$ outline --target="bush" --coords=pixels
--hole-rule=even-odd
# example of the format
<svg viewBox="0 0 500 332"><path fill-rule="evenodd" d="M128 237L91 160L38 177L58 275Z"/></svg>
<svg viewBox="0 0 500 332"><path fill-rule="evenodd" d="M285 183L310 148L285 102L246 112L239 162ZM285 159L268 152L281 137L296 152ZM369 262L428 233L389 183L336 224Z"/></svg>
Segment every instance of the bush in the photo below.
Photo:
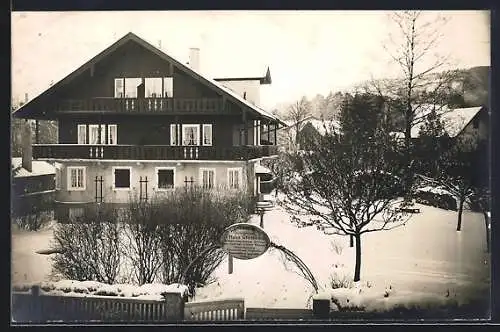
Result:
<svg viewBox="0 0 500 332"><path fill-rule="evenodd" d="M231 224L248 221L253 207L253 201L249 195L241 192L220 194L194 187L190 189L179 189L166 196L162 202L162 213L164 224L161 231L163 264L162 269L162 283L167 284L178 282L190 263L194 262L187 273L185 277L184 284L188 285L190 292L193 296L195 287L207 284L210 280L210 276L223 259L224 253L220 250L209 251L203 259L199 259L195 262L202 252L218 243L224 229Z"/></svg>
<svg viewBox="0 0 500 332"><path fill-rule="evenodd" d="M424 187L417 190L415 194L415 201L418 203L436 207L444 209L456 211L457 209L457 203L455 197L450 193L446 191L439 188L428 187Z"/></svg>
<svg viewBox="0 0 500 332"><path fill-rule="evenodd" d="M61 275L65 278L75 280L93 280L110 284L115 282L118 276L120 269L121 258L120 251L120 226L116 221L115 210L104 207L98 207L93 213L88 213L92 210L87 210L87 213L76 222L65 224L59 224L54 231L54 249L60 249L61 253L56 254L53 258L53 268L54 272Z"/></svg>
<svg viewBox="0 0 500 332"><path fill-rule="evenodd" d="M19 228L22 229L32 231L37 231L46 223L54 218L52 195L38 195L23 197L17 197L13 199L11 213L12 211L12 218Z"/></svg>

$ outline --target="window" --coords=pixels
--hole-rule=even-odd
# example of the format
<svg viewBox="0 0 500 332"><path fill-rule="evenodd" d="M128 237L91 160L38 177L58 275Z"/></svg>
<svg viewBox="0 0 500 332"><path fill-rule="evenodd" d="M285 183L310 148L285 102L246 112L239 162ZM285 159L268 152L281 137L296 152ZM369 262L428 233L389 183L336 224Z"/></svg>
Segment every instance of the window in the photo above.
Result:
<svg viewBox="0 0 500 332"><path fill-rule="evenodd" d="M166 98L173 98L173 77L167 77L163 78L163 96Z"/></svg>
<svg viewBox="0 0 500 332"><path fill-rule="evenodd" d="M137 92L137 88L142 82L142 78L125 78L124 81L125 81L124 90L124 97L127 98L136 98L138 97Z"/></svg>
<svg viewBox="0 0 500 332"><path fill-rule="evenodd" d="M105 125L101 125L93 124L89 126L89 144L105 144L106 137L105 134ZM100 129L100 137L99 134L99 127Z"/></svg>
<svg viewBox="0 0 500 332"><path fill-rule="evenodd" d="M163 190L167 189L174 188L175 184L174 185L175 177L175 168L166 168L168 167L161 168L157 167L159 168L156 168L157 178L157 182L158 190Z"/></svg>
<svg viewBox="0 0 500 332"><path fill-rule="evenodd" d="M241 181L241 168L228 168L228 185L230 189L240 189Z"/></svg>
<svg viewBox="0 0 500 332"><path fill-rule="evenodd" d="M185 145L199 145L199 125L195 124L187 124L182 126L183 139L182 144Z"/></svg>
<svg viewBox="0 0 500 332"><path fill-rule="evenodd" d="M175 124L171 124L170 127L170 144L173 146L179 145L178 142L178 136L177 125Z"/></svg>
<svg viewBox="0 0 500 332"><path fill-rule="evenodd" d="M68 216L70 220L72 220L83 217L84 215L84 209L80 207L81 208L69 208L68 211Z"/></svg>
<svg viewBox="0 0 500 332"><path fill-rule="evenodd" d="M123 98L124 96L124 78L115 78L114 83L114 97L117 98Z"/></svg>
<svg viewBox="0 0 500 332"><path fill-rule="evenodd" d="M162 97L162 79L163 78L160 77L156 78L145 78L145 97L148 98L158 98Z"/></svg>
<svg viewBox="0 0 500 332"><path fill-rule="evenodd" d="M108 140L107 144L114 145L118 144L117 143L117 125L115 124L111 124L109 125L108 126Z"/></svg>
<svg viewBox="0 0 500 332"><path fill-rule="evenodd" d="M73 191L80 190L84 190L86 189L85 168L86 167L69 167L67 168L68 174L68 190Z"/></svg>
<svg viewBox="0 0 500 332"><path fill-rule="evenodd" d="M211 146L212 144L212 124L204 124L203 127L203 145L206 146Z"/></svg>
<svg viewBox="0 0 500 332"><path fill-rule="evenodd" d="M131 168L129 167L113 167L113 174L114 184L113 182L114 189L122 189L126 190L130 189L131 179Z"/></svg>
<svg viewBox="0 0 500 332"><path fill-rule="evenodd" d="M78 136L77 141L78 139L78 144L87 144L86 131L86 126L84 123L83 125L79 125L77 126Z"/></svg>
<svg viewBox="0 0 500 332"><path fill-rule="evenodd" d="M200 174L202 186L205 189L213 189L215 186L215 169L200 168Z"/></svg>

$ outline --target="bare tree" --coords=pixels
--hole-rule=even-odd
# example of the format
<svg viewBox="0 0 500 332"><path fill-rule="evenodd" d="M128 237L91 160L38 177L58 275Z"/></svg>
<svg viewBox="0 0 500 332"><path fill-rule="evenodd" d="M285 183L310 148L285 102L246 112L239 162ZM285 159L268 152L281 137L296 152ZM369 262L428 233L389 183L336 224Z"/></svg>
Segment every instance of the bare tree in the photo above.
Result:
<svg viewBox="0 0 500 332"><path fill-rule="evenodd" d="M288 118L292 121L293 125L293 137L289 137L293 140L293 145L297 146L299 141L300 132L304 125L303 120L308 117L311 113L311 104L306 97L301 97L303 98L290 105L288 112Z"/></svg>
<svg viewBox="0 0 500 332"><path fill-rule="evenodd" d="M141 285L147 283L153 283L159 275L162 265L162 239L159 235L161 230L162 217L159 202L154 199L148 202L141 201L136 198L132 198L129 203L126 213L126 226L124 232L124 236L125 242L123 248L123 255L128 258L134 267L134 271L137 282Z"/></svg>
<svg viewBox="0 0 500 332"><path fill-rule="evenodd" d="M449 56L436 53L437 47L442 39L442 28L448 22L447 18L439 15L432 18L430 14L420 11L403 11L394 13L390 17L390 22L394 24L396 32L389 34L389 42L383 46L393 62L399 69L399 74L397 79L372 80L368 85L369 90L385 97L388 102L393 100L391 107L401 114L403 121L404 144L406 153L405 157L407 169L407 176L405 180L411 182L412 178L410 165L411 161L411 129L418 123L424 121L430 110L429 106L439 113L445 110L446 99L450 92L451 85L457 78L457 71L449 69L451 65Z"/></svg>
<svg viewBox="0 0 500 332"><path fill-rule="evenodd" d="M360 135L355 139L348 141L335 132L328 132L320 139L315 139L311 144L312 150L299 153L291 153L284 155L281 164L284 169L283 190L286 196L279 203L292 213L302 215L314 223L333 229L333 234L353 236L356 241L356 261L353 281L360 281L361 261L361 239L363 234L376 231L389 230L402 225L407 221L407 214L400 209L403 202L399 197L397 178L394 174L398 172L393 161L397 156L395 143L385 129L385 121L380 121L375 132L369 135ZM346 104L347 107L373 107L372 103L365 106L358 102ZM353 114L349 108L345 114Z"/></svg>

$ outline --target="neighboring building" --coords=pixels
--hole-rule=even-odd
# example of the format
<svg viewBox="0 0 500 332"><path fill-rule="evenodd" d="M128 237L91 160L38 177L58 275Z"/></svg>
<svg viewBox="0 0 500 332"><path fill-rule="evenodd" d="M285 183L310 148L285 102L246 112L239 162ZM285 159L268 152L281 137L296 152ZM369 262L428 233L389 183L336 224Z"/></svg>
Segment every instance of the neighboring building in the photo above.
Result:
<svg viewBox="0 0 500 332"><path fill-rule="evenodd" d="M303 119L297 123L288 121L287 126L278 130L278 146L285 150L301 149L307 142L317 137L325 135L326 132L337 131L340 129L340 125L338 121L332 120L323 120L311 115ZM299 131L298 137L296 134L297 128ZM295 142L297 138L298 142Z"/></svg>
<svg viewBox="0 0 500 332"><path fill-rule="evenodd" d="M488 109L484 106L479 106L477 107L450 109L445 107L436 109L437 114L439 114L444 126L445 131L448 136L456 142L468 140L472 139L477 142L478 141L487 140L489 136L489 116ZM419 122L412 127L411 132L411 138L416 141L419 137L420 131L423 125L423 122ZM395 135L403 140L404 136L402 132L397 132ZM427 112L419 113L419 117L424 117ZM428 107L427 111L431 111Z"/></svg>
<svg viewBox="0 0 500 332"><path fill-rule="evenodd" d="M42 161L32 161L31 154L31 130L29 124L24 124L22 142L22 157L16 157L11 159L11 209L13 218L41 212L50 212L54 199L55 185L56 167L48 162Z"/></svg>
<svg viewBox="0 0 500 332"><path fill-rule="evenodd" d="M161 195L172 188L199 184L206 188L241 189L259 195L259 184L255 169L263 158L272 158L278 153L275 145L261 145L263 127L267 127L268 135L276 142L276 132L280 125L280 120L221 83L199 74L199 50L191 49L190 68L133 34L129 33L69 75L15 112L14 117L33 119L49 119L58 121L58 144L33 146L33 157L38 160L56 161L62 165L57 178L56 202L58 219L81 214L84 207L98 202L118 204L127 202L130 197L135 195L140 199L147 199L154 195ZM263 82L270 82L269 69Z"/></svg>

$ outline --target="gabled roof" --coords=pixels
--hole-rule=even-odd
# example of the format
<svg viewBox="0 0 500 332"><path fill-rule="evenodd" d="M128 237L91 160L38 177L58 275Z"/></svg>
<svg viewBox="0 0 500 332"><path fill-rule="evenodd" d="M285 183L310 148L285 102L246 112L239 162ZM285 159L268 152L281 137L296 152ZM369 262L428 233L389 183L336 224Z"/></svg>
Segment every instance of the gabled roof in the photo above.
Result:
<svg viewBox="0 0 500 332"><path fill-rule="evenodd" d="M241 105L249 108L256 113L271 120L281 121L277 117L269 113L254 105L237 94L229 90L220 83L204 76L150 44L133 33L130 32L110 46L64 78L24 105L14 112L12 116L19 117L29 117L31 112L27 111L32 107L42 98L51 94L62 86L67 84L84 72L92 67L101 60L115 51L121 46L130 41L135 42L166 61L172 62L175 66L194 78L214 88L220 92L227 95Z"/></svg>
<svg viewBox="0 0 500 332"><path fill-rule="evenodd" d="M437 112L442 120L446 133L451 137L455 137L461 133L464 129L481 110L484 107L480 106L479 107L459 108L455 109L451 109L443 108ZM420 122L412 127L411 132L411 137L415 138L419 137L419 132L424 123Z"/></svg>
<svg viewBox="0 0 500 332"><path fill-rule="evenodd" d="M340 123L335 120L323 120L313 115L310 115L297 122L300 123L310 124L319 134L324 135L326 132L326 130L340 130ZM290 129L294 129L297 123L292 121L285 121L288 127L282 128L285 130Z"/></svg>

